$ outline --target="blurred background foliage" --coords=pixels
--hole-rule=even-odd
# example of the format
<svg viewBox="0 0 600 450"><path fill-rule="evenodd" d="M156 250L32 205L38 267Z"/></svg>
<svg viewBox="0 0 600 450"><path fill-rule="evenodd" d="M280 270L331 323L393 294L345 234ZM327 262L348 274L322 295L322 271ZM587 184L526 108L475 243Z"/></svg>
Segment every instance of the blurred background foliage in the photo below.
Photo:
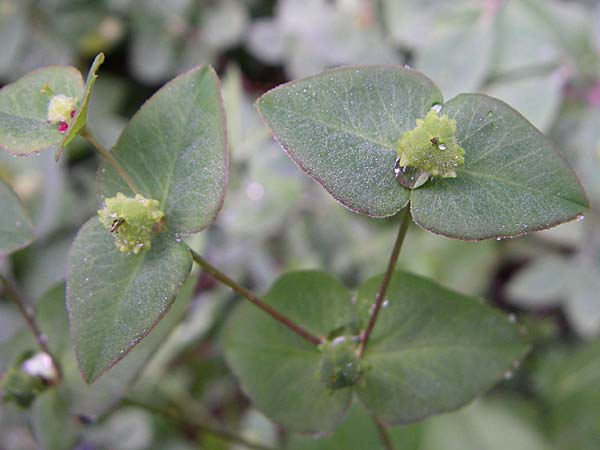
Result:
<svg viewBox="0 0 600 450"><path fill-rule="evenodd" d="M397 448L420 450L538 450L596 450L600 447L600 89L600 2L591 0L106 0L0 0L0 86L44 65L68 64L87 70L91 57L101 50L108 55L93 96L89 124L106 145L113 145L127 120L146 98L173 76L198 64L214 64L222 78L231 147L230 183L225 205L214 227L188 240L218 267L262 293L281 272L297 268L322 268L339 276L351 287L384 270L395 232L394 219L376 220L359 216L341 207L313 182L304 177L273 141L251 104L259 94L283 82L344 64L404 64L423 71L439 85L447 99L461 92L483 92L505 100L551 137L576 170L593 206L584 219L514 240L471 243L442 238L412 226L400 263L401 268L429 276L459 291L482 296L515 316L528 331L534 347L527 360L483 399L460 411L391 430ZM0 272L16 280L21 291L37 310L41 326L65 368L65 383L38 396L28 411L8 403L0 405L0 450L58 449L181 450L197 448L240 450L248 448L206 430L200 424L235 433L273 448L310 449L372 449L382 447L367 413L357 406L333 437L292 436L251 408L223 361L219 338L223 321L239 299L205 275L195 274L163 322L122 362L89 388L79 377L69 341L63 287L67 254L77 228L98 209L95 191L96 154L82 141L75 141L57 165L50 153L27 159L0 154L0 178L8 182L26 204L35 224L36 243L8 258L0 258ZM10 303L0 298L0 373L34 344Z"/></svg>

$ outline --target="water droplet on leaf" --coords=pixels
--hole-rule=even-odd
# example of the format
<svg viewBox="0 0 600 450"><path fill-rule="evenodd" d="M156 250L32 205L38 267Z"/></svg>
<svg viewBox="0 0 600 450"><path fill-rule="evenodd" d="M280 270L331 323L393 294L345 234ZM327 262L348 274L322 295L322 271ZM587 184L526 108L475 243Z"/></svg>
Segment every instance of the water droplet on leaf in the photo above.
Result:
<svg viewBox="0 0 600 450"><path fill-rule="evenodd" d="M399 166L400 159L398 158L395 163L394 168L394 173L397 181L403 186L410 189L414 189L419 187L423 185L429 178L430 174L425 171L411 167L405 166Z"/></svg>

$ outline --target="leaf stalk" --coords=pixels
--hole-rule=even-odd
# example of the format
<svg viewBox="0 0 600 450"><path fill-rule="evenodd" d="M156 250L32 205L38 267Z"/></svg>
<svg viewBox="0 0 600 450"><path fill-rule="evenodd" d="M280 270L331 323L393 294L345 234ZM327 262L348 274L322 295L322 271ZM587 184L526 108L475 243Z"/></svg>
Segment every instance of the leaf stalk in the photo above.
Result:
<svg viewBox="0 0 600 450"><path fill-rule="evenodd" d="M304 328L279 312L266 303L260 298L249 290L242 286L212 265L196 252L190 249L194 261L219 281L228 286L243 297L268 314L276 320L288 328L307 341L314 345L320 345L322 340L308 331Z"/></svg>
<svg viewBox="0 0 600 450"><path fill-rule="evenodd" d="M407 205L401 213L400 224L398 234L388 264L387 268L378 292L374 306L370 315L368 323L365 329L361 334L361 343L358 350L358 355L362 358L364 354L369 338L373 330L381 308L385 300L386 293L402 247L410 221L410 205Z"/></svg>
<svg viewBox="0 0 600 450"><path fill-rule="evenodd" d="M7 299L13 303L29 328L32 333L39 348L50 357L52 364L56 373L57 377L53 384L58 384L62 379L62 371L55 358L49 348L46 337L42 332L37 322L33 311L19 293L13 283L0 274L0 281L2 284L2 292Z"/></svg>
<svg viewBox="0 0 600 450"><path fill-rule="evenodd" d="M140 194L139 190L131 178L120 164L114 157L109 150L104 147L87 127L81 132L81 136L89 142L99 153L114 169L125 182L134 194Z"/></svg>

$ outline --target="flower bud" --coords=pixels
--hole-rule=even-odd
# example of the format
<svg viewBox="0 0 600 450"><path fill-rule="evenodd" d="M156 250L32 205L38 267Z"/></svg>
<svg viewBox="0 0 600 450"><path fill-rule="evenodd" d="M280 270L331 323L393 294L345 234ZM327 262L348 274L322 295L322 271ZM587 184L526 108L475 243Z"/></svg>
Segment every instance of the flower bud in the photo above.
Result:
<svg viewBox="0 0 600 450"><path fill-rule="evenodd" d="M63 123L67 123L73 117L73 113L76 109L77 103L77 99L63 95L54 95L51 99L48 105L47 114L47 121L52 124Z"/></svg>
<svg viewBox="0 0 600 450"><path fill-rule="evenodd" d="M161 230L164 217L164 212L158 208L159 202L153 199L148 199L137 193L133 199L121 193L117 193L115 197L105 199L104 209L98 210L99 220L113 234L117 248L122 252L138 254L143 249L150 249L152 237Z"/></svg>

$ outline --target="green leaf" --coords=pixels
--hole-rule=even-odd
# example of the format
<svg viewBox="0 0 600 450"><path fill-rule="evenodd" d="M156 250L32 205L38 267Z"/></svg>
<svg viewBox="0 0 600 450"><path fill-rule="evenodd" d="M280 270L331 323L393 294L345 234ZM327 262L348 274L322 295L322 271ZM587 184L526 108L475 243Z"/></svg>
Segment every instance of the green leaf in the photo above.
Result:
<svg viewBox="0 0 600 450"><path fill-rule="evenodd" d="M30 155L51 148L59 148L64 136L58 129L57 124L47 123L48 106L52 95L40 91L45 87L57 94L78 99L83 95L83 80L79 71L72 67L51 66L34 71L0 90L0 148L16 155Z"/></svg>
<svg viewBox="0 0 600 450"><path fill-rule="evenodd" d="M253 404L273 420L294 431L311 432L331 432L342 419L350 403L353 390L372 413L391 424L416 421L430 415L456 409L491 387L511 370L527 349L515 325L504 315L483 304L480 300L450 291L420 277L402 273L394 273L389 287L386 305L382 311L366 350L361 369L361 377L353 387L328 388L321 372L330 355L327 350L332 344L313 346L252 305L244 304L235 311L226 326L225 339L225 357ZM351 299L351 294L334 278L321 272L291 272L280 278L265 298L266 302L314 334L334 343L342 337L357 336L359 325L365 326L382 277L371 278L359 291L356 305Z"/></svg>
<svg viewBox="0 0 600 450"><path fill-rule="evenodd" d="M398 67L384 67L375 66L341 68L281 86L267 93L257 101L257 108L283 148L302 170L317 181L341 203L352 210L375 217L392 216L408 203L409 192L398 184L394 176L394 164L397 157L395 147L403 133L414 128L416 118L423 118L433 105L443 101L439 89L426 77L418 72Z"/></svg>
<svg viewBox="0 0 600 450"><path fill-rule="evenodd" d="M439 85L444 95L449 98L464 92L475 92L480 88L489 72L494 40L494 22L489 14L481 14L474 10L473 17L462 21L451 21L435 23L430 31L429 41L421 50L416 52L415 65ZM481 4L483 10L484 4Z"/></svg>
<svg viewBox="0 0 600 450"><path fill-rule="evenodd" d="M514 237L533 231L545 229L573 219L588 208L587 200L573 171L551 142L523 117L509 106L501 101L484 95L472 94L461 94L444 105L442 112L458 122L457 141L465 151L465 164L457 169L457 179L434 179L411 192L411 206L413 218L417 224L430 231L450 237L468 240L478 240L496 237Z"/></svg>
<svg viewBox="0 0 600 450"><path fill-rule="evenodd" d="M73 244L68 260L67 301L70 316L72 337L76 350L79 366L86 382L92 382L121 359L146 335L166 313L191 269L191 256L186 246L164 233L155 238L151 249L135 255L124 255L115 246L111 235L94 216L83 226Z"/></svg>
<svg viewBox="0 0 600 450"><path fill-rule="evenodd" d="M287 450L323 450L380 449L384 447L381 437L373 419L361 404L355 403L344 421L335 431L332 435L324 438L296 435L292 435ZM388 430L395 448L402 450L420 450L419 444L422 425L417 425L405 427L398 427Z"/></svg>
<svg viewBox="0 0 600 450"><path fill-rule="evenodd" d="M598 419L600 412L600 391L598 387L600 380L600 339L573 347L558 348L554 347L542 354L535 371L533 381L534 386L544 401L544 411L550 433L557 449L564 450L594 450L600 448L600 423Z"/></svg>
<svg viewBox="0 0 600 450"><path fill-rule="evenodd" d="M439 450L549 450L555 446L550 447L529 416L526 406L518 403L479 401L458 412L433 418L425 424L424 437L421 449L426 450L432 449Z"/></svg>
<svg viewBox="0 0 600 450"><path fill-rule="evenodd" d="M85 86L83 97L79 105L76 113L71 122L67 131L64 136L61 147L57 152L55 156L55 160L59 158L63 148L73 140L86 126L88 109L91 96L92 89L97 78L96 72L104 61L105 57L103 53L99 53L94 60L88 74Z"/></svg>
<svg viewBox="0 0 600 450"><path fill-rule="evenodd" d="M61 450L73 448L76 443L77 434L80 425L71 414L69 410L69 405L64 394L64 387L50 389L38 397L33 406L32 410L34 430L39 444L46 450Z"/></svg>
<svg viewBox="0 0 600 450"><path fill-rule="evenodd" d="M386 298L388 303L379 316L364 356L366 369L362 380L356 387L359 399L382 420L391 424L413 422L428 416L458 408L493 386L525 353L527 346L522 340L516 327L506 316L483 304L479 299L462 295L446 289L426 279L412 275L396 272L392 277ZM358 304L365 313L375 300L382 278L378 276L367 281L358 292ZM362 314L365 321L368 315Z"/></svg>
<svg viewBox="0 0 600 450"><path fill-rule="evenodd" d="M560 305L564 297L568 296L570 290L568 281L573 275L569 269L571 263L568 259L557 256L550 256L537 259L516 274L510 281L507 287L507 292L513 303L525 308L548 307Z"/></svg>
<svg viewBox="0 0 600 450"><path fill-rule="evenodd" d="M31 222L20 201L17 196L10 187L0 180L0 209L2 212L0 215L0 255L7 254L24 247L30 243L34 237Z"/></svg>
<svg viewBox="0 0 600 450"><path fill-rule="evenodd" d="M352 389L329 390L320 379L321 351L251 304L244 303L235 310L228 321L224 338L225 357L228 363L241 382L242 388L256 407L276 422L292 430L306 432L331 432L343 417L352 399ZM333 331L351 323L353 317L351 305L351 295L338 280L324 273L308 271L288 273L281 277L263 299L267 303L317 336L326 336Z"/></svg>
<svg viewBox="0 0 600 450"><path fill-rule="evenodd" d="M219 81L213 69L202 65L170 81L142 106L125 129L111 153L129 175L145 197L160 200L160 209L166 213L166 224L169 232L186 234L199 231L210 225L215 218L223 202L227 178L228 156L225 126L225 118L219 88ZM113 197L117 192L132 193L113 168L105 164L99 171L98 182L101 197Z"/></svg>
<svg viewBox="0 0 600 450"><path fill-rule="evenodd" d="M63 371L64 380L59 391L60 397L67 401L70 416L82 415L89 417L95 417L103 415L125 395L157 352L170 336L186 312L192 298L197 281L197 275L191 275L185 282L172 306L161 321L151 331L124 359L119 362L92 385L85 383L81 376L69 334L69 324L65 302L65 288L63 283L55 286L44 295L37 305L37 319L43 334L47 337L51 351L58 359ZM11 348L10 354L0 344L0 363L4 357L10 360L23 351L37 348L29 330L24 330L8 343Z"/></svg>

